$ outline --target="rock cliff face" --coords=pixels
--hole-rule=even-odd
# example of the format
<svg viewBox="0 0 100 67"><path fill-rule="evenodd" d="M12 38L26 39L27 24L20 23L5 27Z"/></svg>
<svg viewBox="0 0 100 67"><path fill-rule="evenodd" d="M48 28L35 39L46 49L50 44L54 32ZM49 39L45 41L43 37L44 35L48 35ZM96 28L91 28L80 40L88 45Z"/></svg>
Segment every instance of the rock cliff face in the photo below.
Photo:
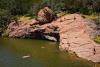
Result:
<svg viewBox="0 0 100 67"><path fill-rule="evenodd" d="M46 39L54 41L58 41L60 42L59 47L60 50L64 50L70 52L70 51L76 53L78 57L82 57L81 58L89 60L95 62L100 62L100 44L95 43L93 40L93 36L95 33L95 31L96 25L92 23L81 17L81 15L77 14L69 14L71 15L66 15L51 22L48 19L44 18L49 21L48 22L44 22L41 26L41 22L40 20L38 21L34 19L32 20L29 21L31 22L23 23L19 22L19 23L14 22L10 23L6 32L8 33L9 37L20 38L39 38ZM53 17L48 15L47 17Z"/></svg>

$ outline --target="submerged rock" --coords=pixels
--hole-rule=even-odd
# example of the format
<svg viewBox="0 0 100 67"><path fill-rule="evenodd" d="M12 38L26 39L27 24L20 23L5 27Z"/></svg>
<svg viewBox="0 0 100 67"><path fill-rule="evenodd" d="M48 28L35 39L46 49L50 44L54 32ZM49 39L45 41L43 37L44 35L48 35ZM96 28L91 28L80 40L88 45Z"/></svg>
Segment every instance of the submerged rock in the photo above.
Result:
<svg viewBox="0 0 100 67"><path fill-rule="evenodd" d="M24 56L22 56L23 59L30 58L30 56L28 55Z"/></svg>
<svg viewBox="0 0 100 67"><path fill-rule="evenodd" d="M56 38L48 35L45 35L44 37L49 40L57 42L56 41L58 40Z"/></svg>

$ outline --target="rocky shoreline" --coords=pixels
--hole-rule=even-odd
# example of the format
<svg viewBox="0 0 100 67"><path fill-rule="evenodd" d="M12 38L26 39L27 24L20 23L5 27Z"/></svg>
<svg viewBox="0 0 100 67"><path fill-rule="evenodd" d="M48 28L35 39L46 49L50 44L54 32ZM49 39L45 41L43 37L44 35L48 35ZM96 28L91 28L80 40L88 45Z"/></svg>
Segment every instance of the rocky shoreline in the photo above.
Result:
<svg viewBox="0 0 100 67"><path fill-rule="evenodd" d="M6 35L7 33L8 37L15 38L34 38L45 39L53 41L58 41L60 42L59 47L60 50L62 50L70 52L70 51L76 53L78 57L80 57L84 59L86 59L90 61L96 62L100 62L100 44L95 43L93 40L93 35L94 35L96 31L95 30L96 25L85 19L79 14L74 14L66 15L62 17L55 19L55 15L54 15L52 10L46 7L43 9L42 9L39 11L37 19L33 19L28 22L13 22L9 24L7 29L6 31ZM92 26L90 25L93 24Z"/></svg>

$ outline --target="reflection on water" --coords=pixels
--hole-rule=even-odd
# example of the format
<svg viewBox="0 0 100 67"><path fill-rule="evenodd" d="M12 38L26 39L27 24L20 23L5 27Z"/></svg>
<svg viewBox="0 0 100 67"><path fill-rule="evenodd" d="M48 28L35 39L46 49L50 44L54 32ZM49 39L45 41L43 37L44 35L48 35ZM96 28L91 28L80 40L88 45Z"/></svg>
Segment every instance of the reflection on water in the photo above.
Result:
<svg viewBox="0 0 100 67"><path fill-rule="evenodd" d="M57 43L53 42L46 41L40 40L22 39L13 39L1 38L0 41L0 67L93 67L93 64L91 63L83 60L78 58L74 58L76 57L67 53L61 52L58 50L58 46ZM28 55L31 57L24 59L21 57L26 56Z"/></svg>

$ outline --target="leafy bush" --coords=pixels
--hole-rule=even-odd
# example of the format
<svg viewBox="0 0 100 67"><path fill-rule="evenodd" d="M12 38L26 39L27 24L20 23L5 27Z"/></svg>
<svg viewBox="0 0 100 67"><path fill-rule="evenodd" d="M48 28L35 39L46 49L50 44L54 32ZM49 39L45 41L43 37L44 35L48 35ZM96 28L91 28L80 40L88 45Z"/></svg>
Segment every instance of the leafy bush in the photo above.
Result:
<svg viewBox="0 0 100 67"><path fill-rule="evenodd" d="M1 9L0 10L0 28L4 27L3 28L8 24L8 23L11 17L10 16L9 12L7 10Z"/></svg>
<svg viewBox="0 0 100 67"><path fill-rule="evenodd" d="M100 36L97 36L94 41L100 44Z"/></svg>

